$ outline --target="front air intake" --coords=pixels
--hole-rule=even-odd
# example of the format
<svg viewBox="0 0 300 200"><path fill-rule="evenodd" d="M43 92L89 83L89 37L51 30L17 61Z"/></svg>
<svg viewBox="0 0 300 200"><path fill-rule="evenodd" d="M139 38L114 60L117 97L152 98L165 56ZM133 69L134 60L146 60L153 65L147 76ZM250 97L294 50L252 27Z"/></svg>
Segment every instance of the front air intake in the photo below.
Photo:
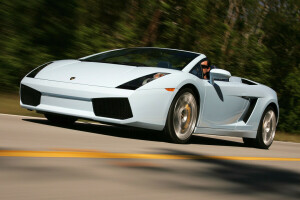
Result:
<svg viewBox="0 0 300 200"><path fill-rule="evenodd" d="M97 99L92 99L93 107L94 112L96 116L103 117L119 119L127 119L133 117L129 101L127 98L95 98Z"/></svg>
<svg viewBox="0 0 300 200"><path fill-rule="evenodd" d="M27 105L36 106L40 104L41 94L40 92L27 86L22 84L21 87L21 91L20 93L21 97L21 101L22 103Z"/></svg>

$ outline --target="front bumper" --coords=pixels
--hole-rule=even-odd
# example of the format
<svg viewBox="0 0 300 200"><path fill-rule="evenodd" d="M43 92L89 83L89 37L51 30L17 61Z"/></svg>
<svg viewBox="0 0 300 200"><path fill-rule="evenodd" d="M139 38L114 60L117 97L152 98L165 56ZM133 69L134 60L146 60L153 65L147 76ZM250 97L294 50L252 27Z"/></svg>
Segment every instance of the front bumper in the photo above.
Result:
<svg viewBox="0 0 300 200"><path fill-rule="evenodd" d="M128 90L102 87L90 85L85 85L53 81L31 78L25 77L20 83L40 92L41 93L40 104L36 106L32 106L20 101L21 107L32 110L35 110L39 112L48 112L60 114L93 120L103 122L126 125L157 130L161 130L164 128L169 108L176 91L172 92L167 91L164 89L149 89L145 90L141 89L135 90ZM96 116L93 107L93 99L98 99L101 98L128 98L132 113L132 117L125 119L120 119Z"/></svg>

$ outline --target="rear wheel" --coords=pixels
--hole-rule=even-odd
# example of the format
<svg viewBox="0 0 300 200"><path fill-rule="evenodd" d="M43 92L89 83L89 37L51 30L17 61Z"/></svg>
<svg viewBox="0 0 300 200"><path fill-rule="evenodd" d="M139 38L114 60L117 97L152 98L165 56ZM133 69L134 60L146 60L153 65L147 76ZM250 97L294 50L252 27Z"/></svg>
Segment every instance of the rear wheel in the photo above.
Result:
<svg viewBox="0 0 300 200"><path fill-rule="evenodd" d="M276 122L277 124L276 116L275 112L273 108L269 106L270 107L267 107L262 116L258 129L256 138L252 139L253 138L243 138L244 142L247 146L252 146L264 149L268 149L271 145L274 139L276 130Z"/></svg>
<svg viewBox="0 0 300 200"><path fill-rule="evenodd" d="M194 94L192 90L187 88L178 92L175 97L172 103L169 111L165 129L165 134L172 142L177 143L186 143L191 137L195 127L198 113L197 103Z"/></svg>
<svg viewBox="0 0 300 200"><path fill-rule="evenodd" d="M47 114L44 114L47 119L51 122L57 124L66 125L70 125L74 123L77 119L78 118L62 115L55 114L49 113L45 113Z"/></svg>

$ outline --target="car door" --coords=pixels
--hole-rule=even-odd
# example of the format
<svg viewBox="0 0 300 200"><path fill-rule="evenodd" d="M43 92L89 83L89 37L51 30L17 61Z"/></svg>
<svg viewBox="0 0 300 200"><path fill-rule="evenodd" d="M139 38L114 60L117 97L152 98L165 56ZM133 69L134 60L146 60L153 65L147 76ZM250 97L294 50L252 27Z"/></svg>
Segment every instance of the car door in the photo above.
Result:
<svg viewBox="0 0 300 200"><path fill-rule="evenodd" d="M203 75L201 66L202 58L190 71L190 73L198 77L199 82L198 86L205 90L204 94L200 98L201 105L197 125L197 127L206 128L226 129L233 130L236 128L236 124L241 118L246 108L249 103L249 99L245 98L247 89L245 85L240 82L242 81L235 81L229 82L229 80L215 80L213 85L207 80L203 79Z"/></svg>
<svg viewBox="0 0 300 200"><path fill-rule="evenodd" d="M236 124L241 117L245 109L248 100L243 97L246 93L245 86L242 84L237 82L221 81L216 80L213 85L207 80L203 80L205 83L205 95L202 110L200 113L201 118L198 122L198 127L208 128L225 129L235 129Z"/></svg>

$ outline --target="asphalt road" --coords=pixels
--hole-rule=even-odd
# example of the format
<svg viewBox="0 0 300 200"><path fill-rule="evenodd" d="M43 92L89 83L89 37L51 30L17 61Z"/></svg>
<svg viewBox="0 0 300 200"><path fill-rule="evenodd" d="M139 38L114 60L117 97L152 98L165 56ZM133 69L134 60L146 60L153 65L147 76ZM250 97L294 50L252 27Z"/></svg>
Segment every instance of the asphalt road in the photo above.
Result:
<svg viewBox="0 0 300 200"><path fill-rule="evenodd" d="M41 118L4 115L0 115L0 199L6 200L13 199L40 199L153 199L278 199L300 199L300 144L284 142L274 142L269 150L264 150L245 147L240 138L194 135L190 144L182 145L164 142L159 132L122 128L100 124L80 123L67 127L56 126Z"/></svg>

